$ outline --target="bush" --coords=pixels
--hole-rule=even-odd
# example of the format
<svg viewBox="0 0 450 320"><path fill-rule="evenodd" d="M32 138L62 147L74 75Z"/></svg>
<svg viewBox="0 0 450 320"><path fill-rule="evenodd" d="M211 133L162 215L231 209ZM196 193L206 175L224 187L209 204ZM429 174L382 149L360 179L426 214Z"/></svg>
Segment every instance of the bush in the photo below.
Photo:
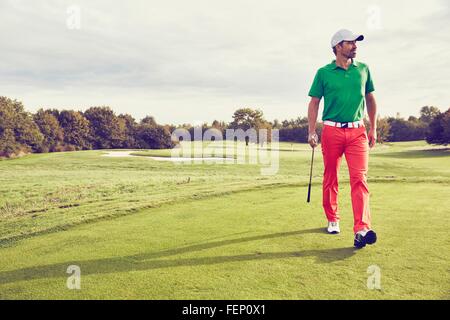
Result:
<svg viewBox="0 0 450 320"><path fill-rule="evenodd" d="M91 142L91 137L90 124L88 120L84 117L82 113L75 111L69 110L71 111L63 110L59 115L59 123L63 130L64 134L64 142L66 145L70 145L74 146L76 150L86 150L92 148Z"/></svg>
<svg viewBox="0 0 450 320"><path fill-rule="evenodd" d="M139 147L145 149L166 149L173 148L174 144L171 139L171 134L168 129L161 126L154 126L146 124L140 124L137 130L137 138Z"/></svg>
<svg viewBox="0 0 450 320"><path fill-rule="evenodd" d="M96 149L102 149L121 148L126 139L126 126L125 122L119 120L119 119L109 107L92 107L87 110L84 113L85 118L90 122L91 142L95 150Z"/></svg>
<svg viewBox="0 0 450 320"><path fill-rule="evenodd" d="M37 152L42 149L44 138L39 129L33 121L31 114L25 112L22 103L5 97L0 97L0 154L6 157L8 157L29 152L31 150Z"/></svg>
<svg viewBox="0 0 450 320"><path fill-rule="evenodd" d="M436 115L432 121L431 121L427 131L427 135L426 139L428 143L438 144L442 144L446 145L450 143L450 108L444 113L440 113Z"/></svg>
<svg viewBox="0 0 450 320"><path fill-rule="evenodd" d="M40 151L42 152L55 151L57 145L62 143L64 138L63 135L63 131L59 124L58 120L51 112L40 109L33 117L34 121L38 127L40 131L44 137L43 145L41 150L48 150L46 151Z"/></svg>

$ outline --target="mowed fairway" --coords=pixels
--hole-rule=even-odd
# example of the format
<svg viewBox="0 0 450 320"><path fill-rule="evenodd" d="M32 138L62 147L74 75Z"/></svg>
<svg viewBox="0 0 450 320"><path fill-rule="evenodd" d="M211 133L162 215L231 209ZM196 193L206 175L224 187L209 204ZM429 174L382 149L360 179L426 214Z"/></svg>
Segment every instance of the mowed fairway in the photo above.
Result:
<svg viewBox="0 0 450 320"><path fill-rule="evenodd" d="M325 299L450 299L450 239L449 235L450 151L446 148L437 149L422 142L383 144L371 152L369 181L373 225L379 236L379 242L362 250L353 250L352 215L346 163L342 164L340 179L341 235L328 235L323 231L326 223L321 206L321 179L323 167L320 151L316 153L311 204L307 204L306 199L311 151L307 145L280 143L280 168L275 176L260 175L261 166L252 164L202 164L182 165L151 160L145 157L117 158L102 157L103 151L32 155L16 160L0 161L0 299ZM81 290L69 290L66 285L70 264L81 268ZM367 268L374 265L380 270L381 290L370 290L367 286Z"/></svg>

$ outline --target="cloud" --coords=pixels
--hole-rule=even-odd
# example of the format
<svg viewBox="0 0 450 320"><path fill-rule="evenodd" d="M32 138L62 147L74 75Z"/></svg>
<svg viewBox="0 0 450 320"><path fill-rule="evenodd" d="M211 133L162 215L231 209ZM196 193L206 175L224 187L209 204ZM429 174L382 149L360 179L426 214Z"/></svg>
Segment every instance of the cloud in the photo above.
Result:
<svg viewBox="0 0 450 320"><path fill-rule="evenodd" d="M431 1L417 5L410 1L345 1L337 3L326 1L302 2L293 0L278 2L274 0L188 1L153 1L135 0L126 2L117 0L40 1L10 0L0 2L0 17L7 28L0 30L0 38L3 44L0 65L0 84L4 90L2 94L23 100L28 108L35 109L40 106L86 108L92 105L110 105L118 112L129 112L138 118L150 113L162 122L211 121L216 118L229 121L235 108L246 106L261 108L269 119L282 119L306 115L307 93L316 69L333 59L329 42L332 33L343 26L364 33L367 40L360 44L358 58L370 65L374 76L381 114L415 114L425 103L448 108L448 30L449 7L446 1ZM75 4L81 9L81 30L67 29L67 8ZM382 30L370 30L368 23L370 6L380 8Z"/></svg>

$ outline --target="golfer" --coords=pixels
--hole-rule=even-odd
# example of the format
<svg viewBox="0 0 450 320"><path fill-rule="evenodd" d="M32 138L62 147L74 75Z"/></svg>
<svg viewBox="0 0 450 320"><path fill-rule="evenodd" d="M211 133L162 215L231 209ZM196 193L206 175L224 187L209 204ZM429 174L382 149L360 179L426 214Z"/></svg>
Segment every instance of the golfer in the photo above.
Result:
<svg viewBox="0 0 450 320"><path fill-rule="evenodd" d="M362 41L365 37L342 28L332 37L331 46L336 57L332 62L319 69L316 74L309 93L311 99L308 112L309 128L308 142L314 149L318 144L318 136L316 132L316 126L320 100L324 96L323 125L321 143L324 165L323 190L323 206L328 223L327 231L332 234L340 233L339 223L340 215L338 204L338 175L342 158L344 154L349 170L351 189L351 196L354 220L354 246L361 249L367 244L374 244L377 239L376 233L371 229L371 218L369 206L369 193L367 181L369 149L376 144L376 103L373 93L374 87L369 69L366 64L354 60L357 48L357 41ZM368 135L363 120L365 103L371 127Z"/></svg>

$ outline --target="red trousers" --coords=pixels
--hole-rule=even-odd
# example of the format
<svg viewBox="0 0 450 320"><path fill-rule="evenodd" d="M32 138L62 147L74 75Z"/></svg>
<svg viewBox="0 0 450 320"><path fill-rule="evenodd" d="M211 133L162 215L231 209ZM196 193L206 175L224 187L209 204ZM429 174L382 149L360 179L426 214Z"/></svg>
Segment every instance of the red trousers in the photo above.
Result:
<svg viewBox="0 0 450 320"><path fill-rule="evenodd" d="M324 125L321 140L322 151L324 162L323 193L323 205L326 216L329 222L335 222L340 220L338 205L338 176L343 153L345 155L349 170L351 189L351 196L354 220L354 233L366 229L371 229L371 222L369 204L369 193L367 179L369 150L368 143L368 139L365 127L355 128L341 128Z"/></svg>

